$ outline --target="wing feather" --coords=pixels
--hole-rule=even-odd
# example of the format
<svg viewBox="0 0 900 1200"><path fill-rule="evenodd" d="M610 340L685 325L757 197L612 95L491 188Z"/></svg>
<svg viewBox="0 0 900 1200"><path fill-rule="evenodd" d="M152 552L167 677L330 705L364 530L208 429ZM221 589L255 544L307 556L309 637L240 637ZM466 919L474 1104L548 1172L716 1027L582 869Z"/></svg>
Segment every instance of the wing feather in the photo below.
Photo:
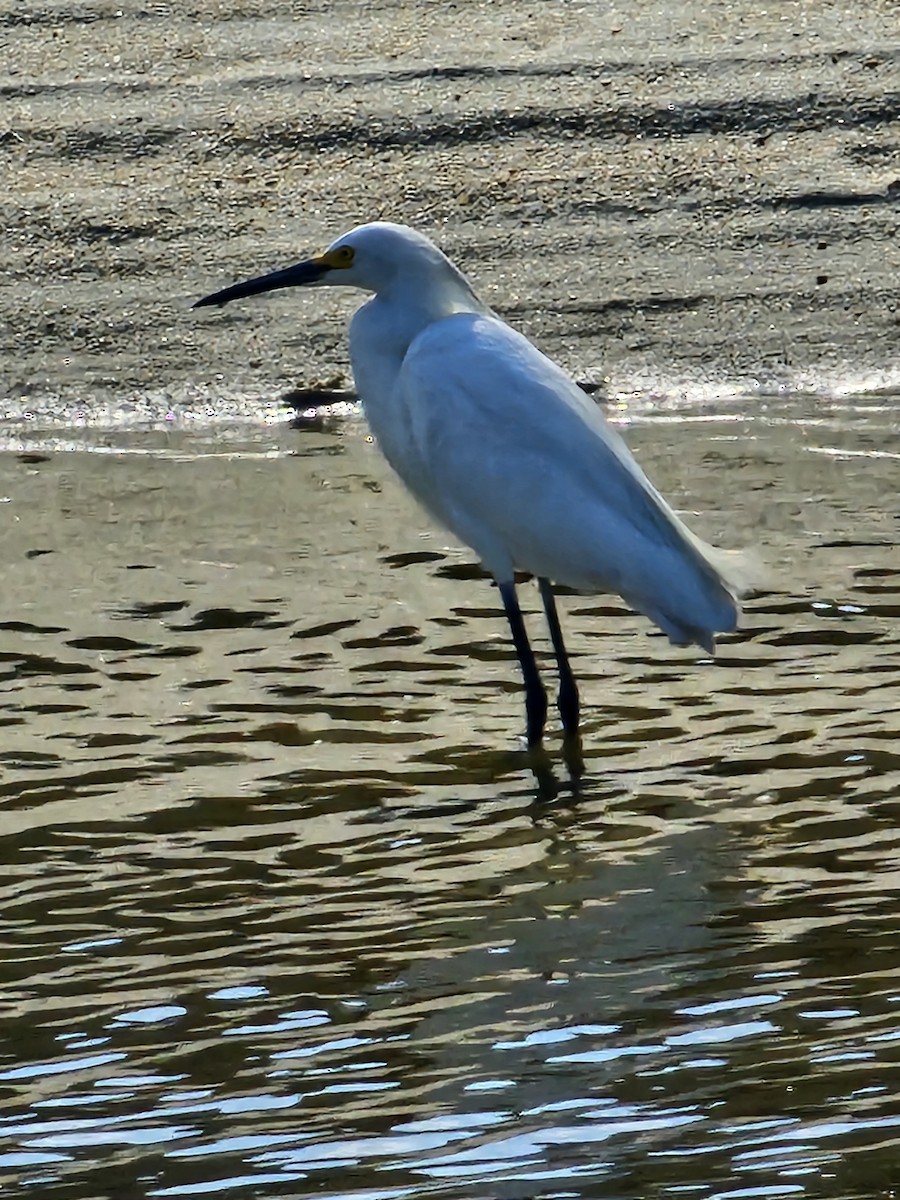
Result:
<svg viewBox="0 0 900 1200"><path fill-rule="evenodd" d="M723 553L707 546L684 525L648 479L600 410L565 373L516 332L496 318L466 312L429 325L411 345L396 383L411 420L412 433L432 488L431 508L459 537L473 547L497 578L509 577L515 567L579 588L615 591L670 632L707 644L696 630L734 628L739 584L729 578Z"/></svg>

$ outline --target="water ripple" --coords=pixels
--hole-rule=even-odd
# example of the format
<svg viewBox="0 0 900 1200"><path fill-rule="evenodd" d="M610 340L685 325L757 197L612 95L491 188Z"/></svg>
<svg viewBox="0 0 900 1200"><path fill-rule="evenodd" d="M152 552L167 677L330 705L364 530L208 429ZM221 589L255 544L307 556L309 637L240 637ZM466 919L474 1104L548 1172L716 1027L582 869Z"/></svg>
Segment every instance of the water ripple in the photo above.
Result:
<svg viewBox="0 0 900 1200"><path fill-rule="evenodd" d="M711 536L756 543L781 576L714 661L675 650L610 598L564 597L566 628L585 697L584 772L572 775L553 738L542 766L518 746L521 693L490 583L393 489L355 418L309 434L283 426L233 438L230 458L192 454L188 440L144 475L135 457L52 448L40 463L0 456L1 488L13 507L4 620L0 628L0 792L7 872L0 894L5 1039L0 1057L0 1182L9 1193L294 1196L636 1195L869 1197L891 1182L898 1152L896 890L900 805L900 579L888 457L815 453L891 435L894 410L861 397L826 411L817 397L794 396L770 411L733 410L741 443L721 442L723 422L634 419L629 436L650 471ZM323 452L295 455L296 440L311 437Z"/></svg>

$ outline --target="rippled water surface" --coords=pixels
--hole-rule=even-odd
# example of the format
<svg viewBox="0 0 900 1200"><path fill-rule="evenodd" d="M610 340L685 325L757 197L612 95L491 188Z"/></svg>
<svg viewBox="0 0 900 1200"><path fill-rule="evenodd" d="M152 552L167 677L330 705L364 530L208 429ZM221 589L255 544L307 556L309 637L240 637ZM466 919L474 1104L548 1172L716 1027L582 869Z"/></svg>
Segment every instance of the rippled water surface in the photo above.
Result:
<svg viewBox="0 0 900 1200"><path fill-rule="evenodd" d="M553 736L545 763L528 761L517 739L523 720L518 676L494 589L391 482L357 415L330 422L66 430L12 422L1 434L4 600L0 623L2 1019L0 1173L3 1194L54 1197L668 1197L889 1197L900 1184L900 594L897 394L839 398L787 395L698 404L631 405L620 414L643 465L699 530L726 544L756 543L773 570L772 590L749 603L745 630L723 640L716 661L674 648L610 597L564 597L563 616L585 703L585 774L573 779ZM535 634L550 672L534 589L523 587Z"/></svg>

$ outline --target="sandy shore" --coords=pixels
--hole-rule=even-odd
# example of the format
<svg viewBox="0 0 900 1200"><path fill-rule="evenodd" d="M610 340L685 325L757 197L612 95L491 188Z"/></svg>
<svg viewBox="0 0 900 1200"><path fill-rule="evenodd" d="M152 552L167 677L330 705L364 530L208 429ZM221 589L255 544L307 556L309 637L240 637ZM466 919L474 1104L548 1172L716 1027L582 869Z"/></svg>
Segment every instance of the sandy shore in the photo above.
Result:
<svg viewBox="0 0 900 1200"><path fill-rule="evenodd" d="M900 33L895 2L776 4L765 13L749 2L595 5L499 3L455 5L262 4L260 0L196 0L177 9L110 0L46 4L17 0L0 17L9 50L3 69L2 171L13 184L3 202L7 267L0 290L0 388L10 416L29 405L54 410L127 401L154 405L267 395L347 371L342 322L354 301L346 295L280 296L217 315L189 312L190 300L227 282L295 259L374 215L409 222L434 235L477 281L488 300L576 372L622 391L695 385L863 387L891 381L897 342L897 208L900 194Z"/></svg>

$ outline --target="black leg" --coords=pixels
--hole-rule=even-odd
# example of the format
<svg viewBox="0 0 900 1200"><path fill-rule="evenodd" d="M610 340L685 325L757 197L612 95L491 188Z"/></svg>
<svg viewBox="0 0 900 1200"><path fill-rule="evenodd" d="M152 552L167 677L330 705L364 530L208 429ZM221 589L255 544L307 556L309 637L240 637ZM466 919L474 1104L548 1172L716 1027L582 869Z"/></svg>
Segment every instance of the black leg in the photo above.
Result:
<svg viewBox="0 0 900 1200"><path fill-rule="evenodd" d="M546 720L547 699L528 638L513 582L498 584L524 679L527 722L527 740L530 747L541 743Z"/></svg>
<svg viewBox="0 0 900 1200"><path fill-rule="evenodd" d="M539 586L558 668L559 678L558 709L565 733L569 736L577 735L579 724L579 696L576 682L572 672L564 642L551 584L546 578L539 578Z"/></svg>

